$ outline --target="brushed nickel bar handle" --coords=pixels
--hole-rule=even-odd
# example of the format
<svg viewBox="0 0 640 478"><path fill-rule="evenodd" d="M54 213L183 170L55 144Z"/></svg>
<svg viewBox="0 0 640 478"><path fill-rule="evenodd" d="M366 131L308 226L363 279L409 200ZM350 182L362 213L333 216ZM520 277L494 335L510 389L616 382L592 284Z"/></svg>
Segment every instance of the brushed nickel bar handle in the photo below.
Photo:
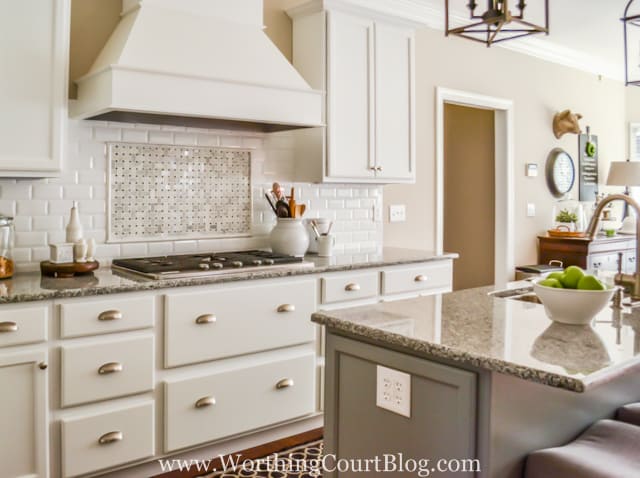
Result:
<svg viewBox="0 0 640 478"><path fill-rule="evenodd" d="M101 436L98 440L99 444L101 445L105 445L124 440L123 439L123 433L120 431L113 431L105 434Z"/></svg>
<svg viewBox="0 0 640 478"><path fill-rule="evenodd" d="M279 313L294 312L295 310L295 305L291 304L282 304L277 308L277 312Z"/></svg>
<svg viewBox="0 0 640 478"><path fill-rule="evenodd" d="M291 387L295 384L294 383L293 379L288 378L284 378L276 383L275 388L279 390Z"/></svg>
<svg viewBox="0 0 640 478"><path fill-rule="evenodd" d="M214 314L205 314L196 318L195 323L200 325L214 323L218 320Z"/></svg>
<svg viewBox="0 0 640 478"><path fill-rule="evenodd" d="M103 312L98 315L98 320L101 321L107 321L118 320L122 319L123 315L121 311L117 310L108 310Z"/></svg>
<svg viewBox="0 0 640 478"><path fill-rule="evenodd" d="M122 372L123 370L123 366L121 363L117 362L112 362L102 365L98 370L99 375L104 375L113 373Z"/></svg>
<svg viewBox="0 0 640 478"><path fill-rule="evenodd" d="M197 408L203 408L215 405L216 401L215 397L211 396L207 396L209 397L203 397L196 401L195 406Z"/></svg>
<svg viewBox="0 0 640 478"><path fill-rule="evenodd" d="M359 284L355 283L350 283L345 286L345 291L349 291L347 292L354 291L359 291L361 288Z"/></svg>
<svg viewBox="0 0 640 478"><path fill-rule="evenodd" d="M4 322L0 322L0 333L18 332L18 327L17 323L10 321L6 321Z"/></svg>
<svg viewBox="0 0 640 478"><path fill-rule="evenodd" d="M427 276L420 274L421 275L417 275L414 279L415 282L425 282L428 280Z"/></svg>

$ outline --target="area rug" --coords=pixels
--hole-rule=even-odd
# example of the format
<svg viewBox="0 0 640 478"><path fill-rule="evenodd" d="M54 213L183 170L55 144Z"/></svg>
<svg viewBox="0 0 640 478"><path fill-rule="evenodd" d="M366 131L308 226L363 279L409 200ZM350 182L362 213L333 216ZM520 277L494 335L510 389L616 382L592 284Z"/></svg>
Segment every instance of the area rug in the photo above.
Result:
<svg viewBox="0 0 640 478"><path fill-rule="evenodd" d="M318 440L257 459L232 462L227 459L223 471L217 471L203 476L203 478L249 478L253 477L260 478L318 478L322 476L321 469L321 463L323 448L323 440Z"/></svg>

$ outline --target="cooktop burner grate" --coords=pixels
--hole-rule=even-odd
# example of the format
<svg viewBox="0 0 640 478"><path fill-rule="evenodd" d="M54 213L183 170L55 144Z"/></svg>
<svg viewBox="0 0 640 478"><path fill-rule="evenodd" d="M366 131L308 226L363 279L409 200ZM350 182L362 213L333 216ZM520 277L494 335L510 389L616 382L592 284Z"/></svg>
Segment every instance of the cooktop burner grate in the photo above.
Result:
<svg viewBox="0 0 640 478"><path fill-rule="evenodd" d="M244 272L277 267L308 267L313 264L304 261L304 258L272 253L268 251L252 250L247 251L216 253L203 253L139 258L123 259L115 259L112 263L112 269L119 270L154 279L191 277L204 276L225 273Z"/></svg>

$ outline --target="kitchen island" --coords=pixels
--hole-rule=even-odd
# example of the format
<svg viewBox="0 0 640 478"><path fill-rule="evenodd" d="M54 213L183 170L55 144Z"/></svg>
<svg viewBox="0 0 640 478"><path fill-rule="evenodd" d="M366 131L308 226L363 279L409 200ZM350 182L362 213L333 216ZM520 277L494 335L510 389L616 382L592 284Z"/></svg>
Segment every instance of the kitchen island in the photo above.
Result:
<svg viewBox="0 0 640 478"><path fill-rule="evenodd" d="M491 288L479 288L451 293L332 311L321 311L312 315L313 321L326 326L325 451L340 458L370 458L392 454L398 464L404 459L430 459L434 469L439 459L477 460L457 463L459 472L432 472L438 476L475 476L461 469L476 467L476 476L496 478L520 477L527 454L533 450L561 445L572 440L594 421L612 416L618 406L640 400L640 311L605 308L596 318L594 326L571 326L551 323L540 304L523 301L490 297ZM378 407L376 402L408 400L408 414L403 415ZM409 374L409 383L381 377L388 368ZM396 470L393 476L416 476L416 472L404 474Z"/></svg>

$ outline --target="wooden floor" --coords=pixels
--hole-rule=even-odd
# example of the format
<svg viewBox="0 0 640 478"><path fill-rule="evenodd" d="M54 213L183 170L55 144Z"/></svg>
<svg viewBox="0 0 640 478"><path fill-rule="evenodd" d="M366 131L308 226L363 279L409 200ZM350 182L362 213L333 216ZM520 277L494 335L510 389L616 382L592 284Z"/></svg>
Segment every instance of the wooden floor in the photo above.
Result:
<svg viewBox="0 0 640 478"><path fill-rule="evenodd" d="M229 454L228 456L233 456L240 455L240 461L248 459L251 460L267 456L271 454L316 440L323 438L323 428L318 428L309 431L264 444L259 446ZM187 471L174 471L154 476L153 478L195 478L211 472L215 469L220 469L222 466L222 458L217 458L210 464L207 473L201 470Z"/></svg>

